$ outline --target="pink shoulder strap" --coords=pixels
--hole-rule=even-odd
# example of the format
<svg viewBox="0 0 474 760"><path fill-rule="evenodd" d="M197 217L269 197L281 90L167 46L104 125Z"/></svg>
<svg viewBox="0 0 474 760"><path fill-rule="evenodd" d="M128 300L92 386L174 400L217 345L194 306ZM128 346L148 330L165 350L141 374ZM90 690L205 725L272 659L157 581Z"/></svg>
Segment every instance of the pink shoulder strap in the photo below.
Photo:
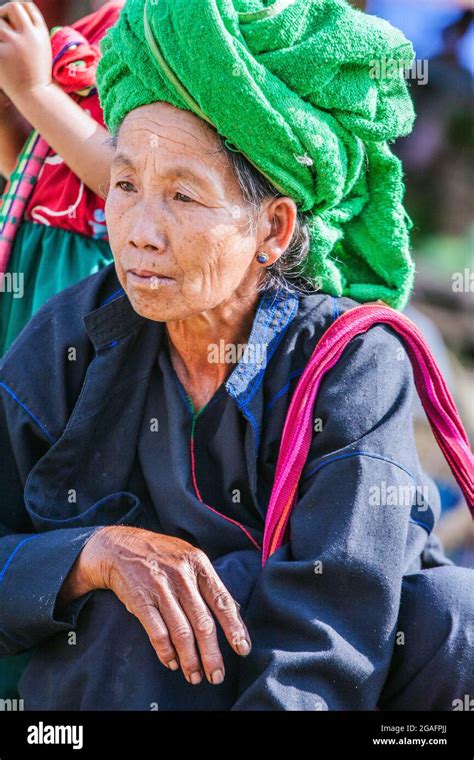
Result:
<svg viewBox="0 0 474 760"><path fill-rule="evenodd" d="M338 317L320 339L298 383L292 398L283 430L273 487L266 516L262 558L262 567L268 558L282 543L286 527L295 502L299 480L306 461L314 433L312 421L314 404L322 380L326 374L337 362L351 339L355 336L366 331L376 323L386 323L402 338L413 368L416 388L436 439L464 496L474 519L473 488L473 467L474 461L467 436L452 398L435 360L416 325L405 316L380 302L375 302L354 307Z"/></svg>

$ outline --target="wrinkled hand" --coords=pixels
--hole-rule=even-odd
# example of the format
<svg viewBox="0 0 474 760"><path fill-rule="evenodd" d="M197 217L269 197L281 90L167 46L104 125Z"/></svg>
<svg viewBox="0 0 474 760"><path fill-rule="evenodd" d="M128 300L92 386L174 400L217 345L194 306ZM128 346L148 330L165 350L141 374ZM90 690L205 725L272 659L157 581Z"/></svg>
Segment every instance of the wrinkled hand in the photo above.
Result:
<svg viewBox="0 0 474 760"><path fill-rule="evenodd" d="M136 616L144 628L161 662L175 671L180 665L188 683L200 683L203 669L210 683L219 684L224 678L224 665L217 638L214 616L220 624L229 643L237 654L244 655L250 651L250 636L238 610L238 605L222 582L206 554L184 540L134 527L122 526L109 526L97 531L82 550L82 572L87 578L87 586L91 588L108 588L116 594L130 613Z"/></svg>
<svg viewBox="0 0 474 760"><path fill-rule="evenodd" d="M42 14L33 2L9 2L0 7L0 88L15 103L17 98L23 97L33 90L51 84L52 78L52 53L49 32Z"/></svg>

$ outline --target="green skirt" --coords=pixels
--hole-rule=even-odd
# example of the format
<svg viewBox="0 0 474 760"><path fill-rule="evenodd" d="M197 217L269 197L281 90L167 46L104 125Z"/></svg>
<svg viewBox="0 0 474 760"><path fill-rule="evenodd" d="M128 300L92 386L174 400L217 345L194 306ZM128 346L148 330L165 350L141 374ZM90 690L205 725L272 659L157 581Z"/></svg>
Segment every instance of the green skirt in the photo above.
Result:
<svg viewBox="0 0 474 760"><path fill-rule="evenodd" d="M5 353L19 333L39 308L52 296L103 268L111 262L113 258L108 241L91 238L50 226L23 221L17 232L11 253L7 272L0 284L0 357Z"/></svg>
<svg viewBox="0 0 474 760"><path fill-rule="evenodd" d="M39 308L50 298L57 293L107 266L113 259L109 244L104 240L90 238L57 228L24 221L17 231L6 275L0 282L0 357L4 354L20 332ZM17 655L0 659L0 699L18 697L17 684L32 655L32 649Z"/></svg>

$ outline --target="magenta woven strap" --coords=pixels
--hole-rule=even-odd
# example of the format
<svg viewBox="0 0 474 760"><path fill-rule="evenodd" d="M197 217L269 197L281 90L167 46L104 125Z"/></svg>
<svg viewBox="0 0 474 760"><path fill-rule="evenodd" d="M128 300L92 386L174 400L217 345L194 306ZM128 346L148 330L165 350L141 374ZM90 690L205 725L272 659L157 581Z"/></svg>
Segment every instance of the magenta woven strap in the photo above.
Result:
<svg viewBox="0 0 474 760"><path fill-rule="evenodd" d="M266 516L262 557L262 567L266 562L269 556L281 546L291 512L296 500L298 483L307 458L314 432L312 421L314 404L322 380L326 374L336 363L352 338L366 331L375 324L384 323L393 329L402 339L413 368L416 388L436 439L464 496L474 519L473 469L474 461L467 436L452 398L436 362L422 335L414 323L405 316L380 302L375 302L354 307L338 317L320 339L295 389L287 415L282 436L273 487Z"/></svg>

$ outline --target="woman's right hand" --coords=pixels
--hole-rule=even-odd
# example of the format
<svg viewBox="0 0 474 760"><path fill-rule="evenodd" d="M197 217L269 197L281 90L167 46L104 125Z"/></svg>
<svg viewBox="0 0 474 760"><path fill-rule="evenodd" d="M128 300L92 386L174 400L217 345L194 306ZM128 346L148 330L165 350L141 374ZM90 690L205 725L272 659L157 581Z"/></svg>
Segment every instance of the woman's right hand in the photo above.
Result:
<svg viewBox="0 0 474 760"><path fill-rule="evenodd" d="M104 588L112 590L132 614L136 616L146 631L160 661L173 670L180 668L189 683L197 684L201 681L203 669L210 683L219 684L225 676L224 664L218 643L214 616L220 624L229 643L237 654L246 656L250 651L251 645L249 633L239 613L239 606L222 582L206 554L184 540L134 527L122 526L106 526L94 533L84 547L63 585L59 600L66 602L91 590Z"/></svg>

